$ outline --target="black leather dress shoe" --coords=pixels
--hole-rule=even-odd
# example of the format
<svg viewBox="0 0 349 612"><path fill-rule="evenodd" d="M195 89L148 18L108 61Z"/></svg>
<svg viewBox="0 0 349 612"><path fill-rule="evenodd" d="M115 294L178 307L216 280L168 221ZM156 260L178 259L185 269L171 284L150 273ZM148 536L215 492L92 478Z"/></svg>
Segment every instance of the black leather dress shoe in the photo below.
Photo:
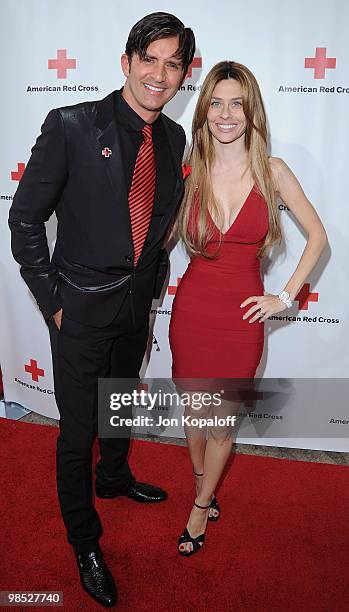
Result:
<svg viewBox="0 0 349 612"><path fill-rule="evenodd" d="M142 503L156 503L164 501L167 499L167 493L158 487L148 484L135 481L128 484L121 489L117 489L96 483L96 496L105 499L111 499L120 496L125 496L135 501Z"/></svg>
<svg viewBox="0 0 349 612"><path fill-rule="evenodd" d="M83 554L77 555L77 561L79 569L81 584L84 589L96 602L105 607L112 607L116 605L117 601L117 589L113 577L108 568L103 558L102 551L98 550Z"/></svg>

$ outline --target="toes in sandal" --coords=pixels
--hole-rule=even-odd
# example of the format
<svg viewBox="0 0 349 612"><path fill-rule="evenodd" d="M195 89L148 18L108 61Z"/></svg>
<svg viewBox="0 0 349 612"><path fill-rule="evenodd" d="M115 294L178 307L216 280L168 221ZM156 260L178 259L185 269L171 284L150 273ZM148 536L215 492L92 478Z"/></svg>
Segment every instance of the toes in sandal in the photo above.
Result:
<svg viewBox="0 0 349 612"><path fill-rule="evenodd" d="M208 520L214 522L218 520L220 516L220 507L218 503L217 498L214 496L211 501L210 505L210 509L211 508L217 512L218 512L218 514L214 516L208 516Z"/></svg>
<svg viewBox="0 0 349 612"><path fill-rule="evenodd" d="M191 535L186 527L183 533L178 540L178 551L181 556L188 557L197 552L201 549L204 543L205 539L205 533L198 535L195 539ZM192 550L188 551L189 550L180 550L179 546L188 543L192 543ZM206 510L211 507L210 505L206 506L201 506L194 502L194 505L198 508Z"/></svg>

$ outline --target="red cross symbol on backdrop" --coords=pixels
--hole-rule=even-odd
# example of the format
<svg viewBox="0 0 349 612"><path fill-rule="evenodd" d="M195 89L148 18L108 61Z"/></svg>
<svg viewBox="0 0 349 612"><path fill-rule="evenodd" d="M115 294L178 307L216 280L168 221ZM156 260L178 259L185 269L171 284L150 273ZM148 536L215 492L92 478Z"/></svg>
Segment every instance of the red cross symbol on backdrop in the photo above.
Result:
<svg viewBox="0 0 349 612"><path fill-rule="evenodd" d="M57 78L62 79L67 78L67 69L76 69L76 59L71 59L67 58L67 49L61 49L57 51L57 59L48 59L48 69L57 69Z"/></svg>
<svg viewBox="0 0 349 612"><path fill-rule="evenodd" d="M181 277L180 277L178 278L177 279L177 285L175 286L169 285L167 289L168 294L171 295L175 295L178 287L180 283L181 279Z"/></svg>
<svg viewBox="0 0 349 612"><path fill-rule="evenodd" d="M102 151L102 155L107 158L109 158L112 154L112 150L107 147L105 147Z"/></svg>
<svg viewBox="0 0 349 612"><path fill-rule="evenodd" d="M326 48L316 48L315 57L313 58L305 58L304 67L307 68L314 68L314 79L325 79L325 70L329 68L334 70L336 67L336 58L326 58Z"/></svg>
<svg viewBox="0 0 349 612"><path fill-rule="evenodd" d="M193 68L201 68L202 66L202 58L200 57L194 57L194 58L191 64L189 65L187 73L185 78L191 78L192 76L192 72Z"/></svg>
<svg viewBox="0 0 349 612"><path fill-rule="evenodd" d="M18 163L17 164L17 170L15 171L11 171L11 180L16 181L20 181L23 175L25 168L25 163L20 162Z"/></svg>
<svg viewBox="0 0 349 612"><path fill-rule="evenodd" d="M44 369L38 368L38 365L36 360L32 359L30 359L30 364L26 364L25 366L25 370L26 372L31 374L32 378L33 381L38 382L39 380L39 376L44 376L45 374Z"/></svg>
<svg viewBox="0 0 349 612"><path fill-rule="evenodd" d="M309 283L305 283L297 295L296 294L295 301L299 301L299 310L308 310L309 304L309 302L318 302L318 293L311 293L310 290L310 285Z"/></svg>

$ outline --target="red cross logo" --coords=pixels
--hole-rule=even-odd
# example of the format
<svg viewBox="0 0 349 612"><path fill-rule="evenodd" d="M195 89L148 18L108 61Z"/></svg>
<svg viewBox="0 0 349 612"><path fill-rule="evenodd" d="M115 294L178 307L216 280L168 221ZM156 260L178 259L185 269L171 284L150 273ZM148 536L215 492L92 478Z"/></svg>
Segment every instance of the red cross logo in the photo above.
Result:
<svg viewBox="0 0 349 612"><path fill-rule="evenodd" d="M107 158L109 158L112 154L112 150L107 147L105 147L102 151L102 155Z"/></svg>
<svg viewBox="0 0 349 612"><path fill-rule="evenodd" d="M192 78L192 72L193 68L201 68L202 66L202 58L200 57L194 57L194 58L191 64L190 64L185 78Z"/></svg>
<svg viewBox="0 0 349 612"><path fill-rule="evenodd" d="M318 293L311 293L310 290L310 285L309 283L305 283L297 295L296 294L295 301L299 301L299 310L308 310L309 304L309 302L318 302Z"/></svg>
<svg viewBox="0 0 349 612"><path fill-rule="evenodd" d="M57 78L62 79L67 78L67 69L76 69L76 59L67 59L67 49L61 49L57 51L57 59L48 59L48 69L57 69Z"/></svg>
<svg viewBox="0 0 349 612"><path fill-rule="evenodd" d="M326 58L326 48L316 48L315 58L305 58L304 67L307 68L314 68L314 79L324 79L326 75L325 74L326 69L336 69L336 58Z"/></svg>
<svg viewBox="0 0 349 612"><path fill-rule="evenodd" d="M17 170L15 171L11 171L11 180L16 181L20 181L23 175L25 168L25 163L20 162L18 163L17 164Z"/></svg>
<svg viewBox="0 0 349 612"><path fill-rule="evenodd" d="M39 380L39 376L44 376L45 374L44 369L38 368L38 365L36 360L32 359L30 359L30 364L26 364L25 366L25 370L26 372L31 374L32 378L33 381L38 382Z"/></svg>
<svg viewBox="0 0 349 612"><path fill-rule="evenodd" d="M171 295L175 295L178 287L180 283L181 279L181 277L180 277L178 278L177 279L177 285L175 286L169 285L167 289L168 294Z"/></svg>

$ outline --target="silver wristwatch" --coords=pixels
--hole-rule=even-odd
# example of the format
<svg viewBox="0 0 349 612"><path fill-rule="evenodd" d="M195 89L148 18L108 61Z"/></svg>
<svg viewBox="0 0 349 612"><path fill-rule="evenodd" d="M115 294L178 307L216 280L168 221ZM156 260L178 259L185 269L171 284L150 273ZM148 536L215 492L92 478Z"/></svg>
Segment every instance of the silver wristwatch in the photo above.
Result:
<svg viewBox="0 0 349 612"><path fill-rule="evenodd" d="M284 303L285 303L288 308L291 308L292 306L292 301L291 301L289 292L288 292L284 290L280 293L278 294L278 298Z"/></svg>

